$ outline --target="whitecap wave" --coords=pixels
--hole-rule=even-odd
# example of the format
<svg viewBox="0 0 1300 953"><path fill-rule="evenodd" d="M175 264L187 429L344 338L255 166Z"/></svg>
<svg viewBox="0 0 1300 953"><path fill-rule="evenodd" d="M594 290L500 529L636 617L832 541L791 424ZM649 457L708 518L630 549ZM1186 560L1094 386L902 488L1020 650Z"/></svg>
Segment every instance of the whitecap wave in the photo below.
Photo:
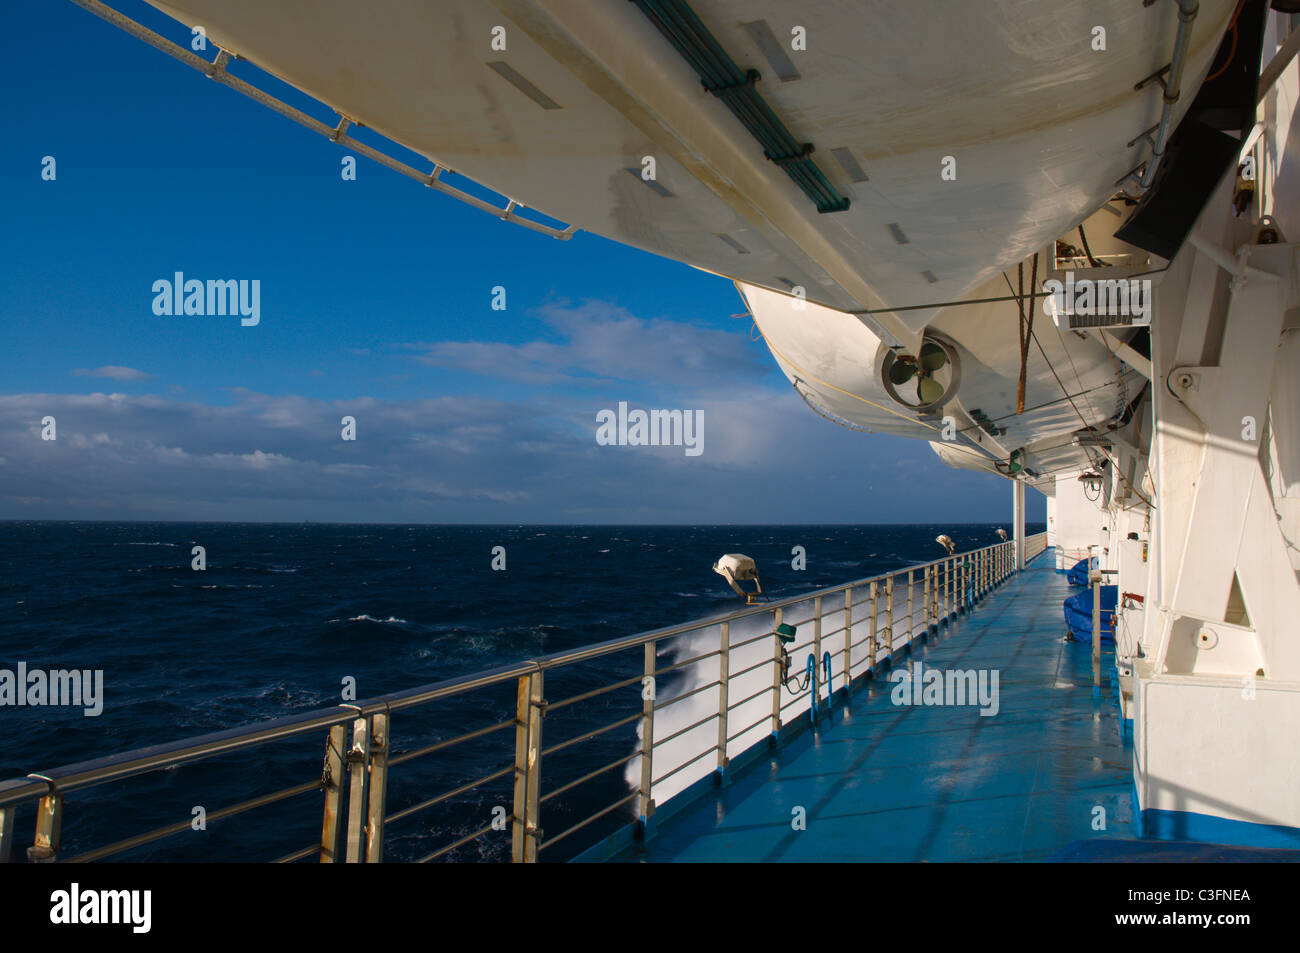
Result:
<svg viewBox="0 0 1300 953"><path fill-rule="evenodd" d="M343 621L352 622L369 622L383 624L409 624L407 620L391 616L386 619L372 617L367 614L362 614L355 617L351 617L345 620L337 619L326 620L329 623L335 623Z"/></svg>

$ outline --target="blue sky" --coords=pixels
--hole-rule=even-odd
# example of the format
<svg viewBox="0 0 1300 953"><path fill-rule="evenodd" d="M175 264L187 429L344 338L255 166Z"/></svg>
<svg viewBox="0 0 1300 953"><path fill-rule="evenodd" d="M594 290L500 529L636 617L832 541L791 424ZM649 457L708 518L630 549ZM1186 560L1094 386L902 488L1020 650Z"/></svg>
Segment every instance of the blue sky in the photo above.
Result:
<svg viewBox="0 0 1300 953"><path fill-rule="evenodd" d="M5 300L0 352L0 518L199 519L474 522L875 522L1008 520L1012 489L1001 479L945 469L923 442L854 433L817 418L794 392L751 330L731 282L583 233L563 243L495 219L358 156L356 182L339 177L342 149L117 30L69 2L53 1L8 10L0 78L9 93L0 136L0 244ZM704 454L687 458L679 448L602 447L595 443L595 414L622 401L637 406L704 410ZM237 317L156 316L152 283L179 270L188 277L260 279L261 323L242 328ZM122 0L117 8L177 41L184 32L144 4ZM48 414L58 421L58 441L41 441L39 421ZM357 418L357 441L340 441L340 417ZM493 287L506 288L506 311L490 308ZM42 181L41 159L56 159L57 179ZM1030 518L1042 518L1042 497L1031 493Z"/></svg>

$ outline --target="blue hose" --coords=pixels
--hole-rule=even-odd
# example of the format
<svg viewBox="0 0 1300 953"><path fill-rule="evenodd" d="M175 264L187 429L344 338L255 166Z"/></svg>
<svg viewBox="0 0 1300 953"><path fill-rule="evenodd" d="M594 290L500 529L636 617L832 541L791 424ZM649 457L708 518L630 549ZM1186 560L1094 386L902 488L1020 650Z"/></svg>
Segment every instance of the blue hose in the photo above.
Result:
<svg viewBox="0 0 1300 953"><path fill-rule="evenodd" d="M806 680L810 687L811 693L811 714L814 724L816 723L818 710L818 699L817 668L814 654L810 653L807 659L806 668Z"/></svg>
<svg viewBox="0 0 1300 953"><path fill-rule="evenodd" d="M822 711L829 715L832 678L832 670L831 653L827 650L823 655L823 665L825 673L825 683L827 690L827 698L824 705L820 704L816 658L814 654L809 654L806 665L807 681L811 689L810 708L812 724L815 727Z"/></svg>

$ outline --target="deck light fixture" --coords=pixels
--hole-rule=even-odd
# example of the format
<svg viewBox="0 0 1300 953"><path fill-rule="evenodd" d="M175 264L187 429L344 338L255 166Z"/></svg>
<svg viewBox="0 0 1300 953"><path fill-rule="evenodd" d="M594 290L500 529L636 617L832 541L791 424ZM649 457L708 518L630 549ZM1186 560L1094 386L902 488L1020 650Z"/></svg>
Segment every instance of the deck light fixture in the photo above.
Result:
<svg viewBox="0 0 1300 953"><path fill-rule="evenodd" d="M713 570L726 579L731 587L737 594L745 597L747 604L752 605L762 597L761 583L755 562L752 558L742 554L725 554L713 566ZM747 591L740 586L739 581L752 581L756 584L753 591Z"/></svg>

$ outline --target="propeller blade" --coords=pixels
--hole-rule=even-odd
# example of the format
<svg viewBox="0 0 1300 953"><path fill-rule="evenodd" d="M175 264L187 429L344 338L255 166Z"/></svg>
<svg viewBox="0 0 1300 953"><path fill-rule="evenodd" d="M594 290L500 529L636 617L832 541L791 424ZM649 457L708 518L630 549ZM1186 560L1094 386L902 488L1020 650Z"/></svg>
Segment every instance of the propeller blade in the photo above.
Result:
<svg viewBox="0 0 1300 953"><path fill-rule="evenodd" d="M906 362L899 360L895 360L892 364L889 371L890 382L896 386L904 384L912 378L916 373L916 365L912 363Z"/></svg>
<svg viewBox="0 0 1300 953"><path fill-rule="evenodd" d="M942 398L945 392L944 386L930 377L923 376L918 379L917 395L920 402L926 404L934 402Z"/></svg>
<svg viewBox="0 0 1300 953"><path fill-rule="evenodd" d="M945 366L948 361L947 354L941 346L932 342L925 342L921 348L919 364L922 370L931 373Z"/></svg>

